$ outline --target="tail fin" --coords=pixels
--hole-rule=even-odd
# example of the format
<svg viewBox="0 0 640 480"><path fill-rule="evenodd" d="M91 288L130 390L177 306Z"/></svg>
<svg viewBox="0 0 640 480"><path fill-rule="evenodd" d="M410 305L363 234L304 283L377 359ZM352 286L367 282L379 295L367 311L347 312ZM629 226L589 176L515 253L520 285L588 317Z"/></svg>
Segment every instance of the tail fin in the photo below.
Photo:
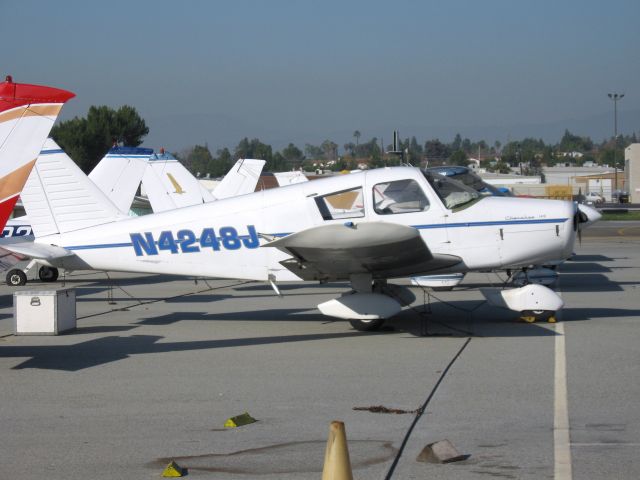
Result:
<svg viewBox="0 0 640 480"><path fill-rule="evenodd" d="M0 83L0 227L4 227L17 201L19 195L35 163L39 152L64 103L75 96L73 93L52 87L15 83L8 76L5 82Z"/></svg>
<svg viewBox="0 0 640 480"><path fill-rule="evenodd" d="M236 163L230 170L213 192L213 196L217 199L227 198L254 192L264 166L266 162L264 160L252 159L239 159Z"/></svg>
<svg viewBox="0 0 640 480"><path fill-rule="evenodd" d="M118 220L125 217L99 188L95 185L52 139L47 140L22 192L21 198L36 238L48 235L72 231Z"/></svg>
<svg viewBox="0 0 640 480"><path fill-rule="evenodd" d="M142 182L154 212L159 212L213 201L221 199L254 192L265 162L264 160L246 159L238 160L216 188L212 194L177 160L173 156L166 154L151 156L148 168L144 175Z"/></svg>
<svg viewBox="0 0 640 480"><path fill-rule="evenodd" d="M153 153L153 149L133 147L113 147L91 172L89 178L117 207L122 212L127 213L130 209L133 199L147 167L147 161Z"/></svg>
<svg viewBox="0 0 640 480"><path fill-rule="evenodd" d="M149 159L148 166L142 180L143 186L155 213L193 205L210 202L216 200L181 163L170 154L163 153L154 155Z"/></svg>

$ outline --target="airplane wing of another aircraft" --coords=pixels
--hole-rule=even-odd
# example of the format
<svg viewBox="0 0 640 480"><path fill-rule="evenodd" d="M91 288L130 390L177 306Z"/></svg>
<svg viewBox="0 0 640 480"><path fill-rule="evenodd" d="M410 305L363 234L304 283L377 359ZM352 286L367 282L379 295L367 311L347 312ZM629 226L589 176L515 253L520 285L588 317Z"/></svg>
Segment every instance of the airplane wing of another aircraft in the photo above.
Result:
<svg viewBox="0 0 640 480"><path fill-rule="evenodd" d="M270 242L262 246L276 248L295 257L281 262L284 266L305 280L338 280L349 279L350 275L361 273L371 273L374 278L388 278L410 276L422 272L430 272L459 263L462 259L453 255L433 254L424 242L415 228L396 224L380 222L370 222L358 224L335 224L313 227Z"/></svg>

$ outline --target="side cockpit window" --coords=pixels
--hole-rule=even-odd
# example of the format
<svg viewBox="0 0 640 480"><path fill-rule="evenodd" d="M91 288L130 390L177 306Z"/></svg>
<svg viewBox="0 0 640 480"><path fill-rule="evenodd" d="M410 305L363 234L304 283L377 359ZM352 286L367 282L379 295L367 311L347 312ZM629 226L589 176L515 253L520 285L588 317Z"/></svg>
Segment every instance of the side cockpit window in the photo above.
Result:
<svg viewBox="0 0 640 480"><path fill-rule="evenodd" d="M365 216L363 200L362 187L359 187L325 195L315 198L316 203L323 219L328 220L363 217Z"/></svg>
<svg viewBox="0 0 640 480"><path fill-rule="evenodd" d="M429 204L428 200L419 184L415 180L407 179L376 184L373 188L373 199L375 212L380 215L397 214L419 212L425 211L429 208Z"/></svg>

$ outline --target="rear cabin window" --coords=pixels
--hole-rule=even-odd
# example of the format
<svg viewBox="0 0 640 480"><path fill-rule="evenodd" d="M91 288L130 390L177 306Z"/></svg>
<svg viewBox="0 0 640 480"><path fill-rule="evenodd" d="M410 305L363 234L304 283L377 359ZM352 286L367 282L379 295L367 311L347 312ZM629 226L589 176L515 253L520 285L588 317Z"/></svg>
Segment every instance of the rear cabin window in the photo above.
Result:
<svg viewBox="0 0 640 480"><path fill-rule="evenodd" d="M429 203L422 189L416 181L411 179L406 179L382 183L378 184L373 187L373 193L374 209L377 214L384 215L421 212L429 209Z"/></svg>
<svg viewBox="0 0 640 480"><path fill-rule="evenodd" d="M315 200L323 219L328 220L365 217L363 197L363 190L361 186L353 189L345 190L325 195L315 198Z"/></svg>

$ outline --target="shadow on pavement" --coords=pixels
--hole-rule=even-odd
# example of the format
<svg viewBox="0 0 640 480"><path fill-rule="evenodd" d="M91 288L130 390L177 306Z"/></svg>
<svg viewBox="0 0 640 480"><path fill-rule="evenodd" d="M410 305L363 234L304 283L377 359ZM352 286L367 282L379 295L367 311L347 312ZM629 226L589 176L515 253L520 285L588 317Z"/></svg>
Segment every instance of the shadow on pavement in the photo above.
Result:
<svg viewBox="0 0 640 480"><path fill-rule="evenodd" d="M150 354L202 350L221 348L235 348L249 346L311 341L319 341L353 337L357 342L357 338L367 334L360 332L349 331L342 333L337 333L240 338L232 339L157 343L165 337L152 335L135 335L127 337L111 336L71 345L23 346L3 346L0 350L0 357L4 358L19 357L31 357L15 367L12 369L25 369L29 368L53 370L76 371L125 359L132 355Z"/></svg>

